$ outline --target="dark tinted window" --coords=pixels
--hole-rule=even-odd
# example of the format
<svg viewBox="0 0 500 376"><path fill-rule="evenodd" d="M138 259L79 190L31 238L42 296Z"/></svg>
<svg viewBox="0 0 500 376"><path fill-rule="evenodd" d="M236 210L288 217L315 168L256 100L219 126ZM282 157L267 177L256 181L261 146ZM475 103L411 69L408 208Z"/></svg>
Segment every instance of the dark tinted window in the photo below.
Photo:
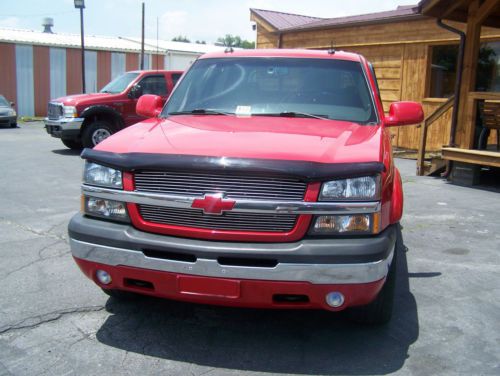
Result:
<svg viewBox="0 0 500 376"><path fill-rule="evenodd" d="M183 74L178 73L174 73L173 75L172 73L172 78L173 86L175 86L182 75Z"/></svg>
<svg viewBox="0 0 500 376"><path fill-rule="evenodd" d="M168 93L167 88L166 81L164 76L157 75L155 76L148 76L144 78L140 81L140 85L142 89L142 94L152 94L162 96L166 96Z"/></svg>
<svg viewBox="0 0 500 376"><path fill-rule="evenodd" d="M103 93L114 93L114 94L123 92L133 80L135 80L139 73L126 73L124 74L119 76L106 85L100 92Z"/></svg>
<svg viewBox="0 0 500 376"><path fill-rule="evenodd" d="M249 115L274 115L287 112L306 113L330 119L352 121L360 123L377 122L377 117L365 77L359 62L327 59L273 58L245 58L234 58L202 59L196 61L185 75L165 108L164 115L201 109L217 110L232 113L244 112Z"/></svg>

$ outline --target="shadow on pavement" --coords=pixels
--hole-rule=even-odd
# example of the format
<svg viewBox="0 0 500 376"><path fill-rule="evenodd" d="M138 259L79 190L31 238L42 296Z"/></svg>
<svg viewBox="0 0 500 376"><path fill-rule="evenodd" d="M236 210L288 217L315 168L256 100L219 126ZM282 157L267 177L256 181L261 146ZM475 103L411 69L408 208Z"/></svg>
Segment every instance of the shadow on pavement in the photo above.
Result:
<svg viewBox="0 0 500 376"><path fill-rule="evenodd" d="M74 155L72 156L77 155L79 156L82 152L82 150L80 149L55 149L57 150L52 150L53 153L60 155L69 155L67 156Z"/></svg>
<svg viewBox="0 0 500 376"><path fill-rule="evenodd" d="M97 338L101 343L128 351L165 359L212 367L261 372L308 374L386 374L400 369L407 358L409 346L418 339L419 329L416 300L409 290L409 276L405 251L401 254L398 260L398 284L393 319L386 327L372 327L356 325L344 319L342 315L319 311L288 311L239 309L198 305L148 298L144 298L131 302L120 302L110 297L105 307L111 315L97 332Z"/></svg>

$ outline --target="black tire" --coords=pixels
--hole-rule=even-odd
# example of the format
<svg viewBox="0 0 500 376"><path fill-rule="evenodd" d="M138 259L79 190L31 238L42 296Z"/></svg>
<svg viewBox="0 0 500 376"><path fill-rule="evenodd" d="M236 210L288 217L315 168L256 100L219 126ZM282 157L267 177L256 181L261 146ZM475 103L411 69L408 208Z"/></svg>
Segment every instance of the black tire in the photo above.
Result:
<svg viewBox="0 0 500 376"><path fill-rule="evenodd" d="M375 300L371 303L365 306L350 308L347 313L350 320L361 324L374 325L380 325L387 324L390 320L392 316L395 292L397 268L397 254L403 250L403 244L400 224L397 225L398 230L393 259L384 285Z"/></svg>
<svg viewBox="0 0 500 376"><path fill-rule="evenodd" d="M102 141L106 138L115 133L114 127L109 123L105 121L99 120L90 124L85 127L82 133L82 143L84 147L88 148L92 148Z"/></svg>
<svg viewBox="0 0 500 376"><path fill-rule="evenodd" d="M10 126L12 128L17 128L18 126L16 121L15 123L11 123Z"/></svg>
<svg viewBox="0 0 500 376"><path fill-rule="evenodd" d="M118 300L133 300L137 299L140 295L131 292L114 289L109 289L101 288L103 292L109 296Z"/></svg>
<svg viewBox="0 0 500 376"><path fill-rule="evenodd" d="M80 141L64 139L61 139L62 143L67 147L70 149L75 150L82 149L82 144Z"/></svg>

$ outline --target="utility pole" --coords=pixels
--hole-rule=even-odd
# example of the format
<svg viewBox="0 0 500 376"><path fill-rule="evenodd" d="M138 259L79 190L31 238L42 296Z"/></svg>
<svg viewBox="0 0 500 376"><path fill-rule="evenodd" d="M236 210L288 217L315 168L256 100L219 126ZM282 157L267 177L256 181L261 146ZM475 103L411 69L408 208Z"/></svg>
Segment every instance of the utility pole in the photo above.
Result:
<svg viewBox="0 0 500 376"><path fill-rule="evenodd" d="M145 4L143 1L142 6L142 27L141 46L141 54L140 69L143 70L144 68L144 53L145 33Z"/></svg>
<svg viewBox="0 0 500 376"><path fill-rule="evenodd" d="M81 54L82 68L81 66L82 72L82 93L86 93L85 82L85 57L84 36L84 25L83 10L85 7L84 0L74 0L74 4L75 8L80 9L80 13L81 33Z"/></svg>

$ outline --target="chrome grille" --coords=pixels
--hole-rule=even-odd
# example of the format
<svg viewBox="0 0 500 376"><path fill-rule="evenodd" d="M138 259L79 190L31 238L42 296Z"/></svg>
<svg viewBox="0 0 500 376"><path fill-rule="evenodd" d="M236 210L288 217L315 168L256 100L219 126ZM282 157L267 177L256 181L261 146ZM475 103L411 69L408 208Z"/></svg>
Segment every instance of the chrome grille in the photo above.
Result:
<svg viewBox="0 0 500 376"><path fill-rule="evenodd" d="M278 200L303 201L307 184L290 178L272 177L260 175L241 175L218 173L186 172L140 171L135 174L135 186L137 191L184 195L201 196L212 193L223 193L225 197L236 199Z"/></svg>
<svg viewBox="0 0 500 376"><path fill-rule="evenodd" d="M144 220L154 223L197 228L236 231L280 232L290 232L294 227L298 216L289 214L279 214L241 213L226 212L221 215L204 215L201 210L189 209L180 209L143 205L139 205L139 211Z"/></svg>
<svg viewBox="0 0 500 376"><path fill-rule="evenodd" d="M54 103L49 103L48 106L48 112L47 110L48 115L47 115L49 119L57 120L58 119L62 117L63 113L63 109L62 104Z"/></svg>

